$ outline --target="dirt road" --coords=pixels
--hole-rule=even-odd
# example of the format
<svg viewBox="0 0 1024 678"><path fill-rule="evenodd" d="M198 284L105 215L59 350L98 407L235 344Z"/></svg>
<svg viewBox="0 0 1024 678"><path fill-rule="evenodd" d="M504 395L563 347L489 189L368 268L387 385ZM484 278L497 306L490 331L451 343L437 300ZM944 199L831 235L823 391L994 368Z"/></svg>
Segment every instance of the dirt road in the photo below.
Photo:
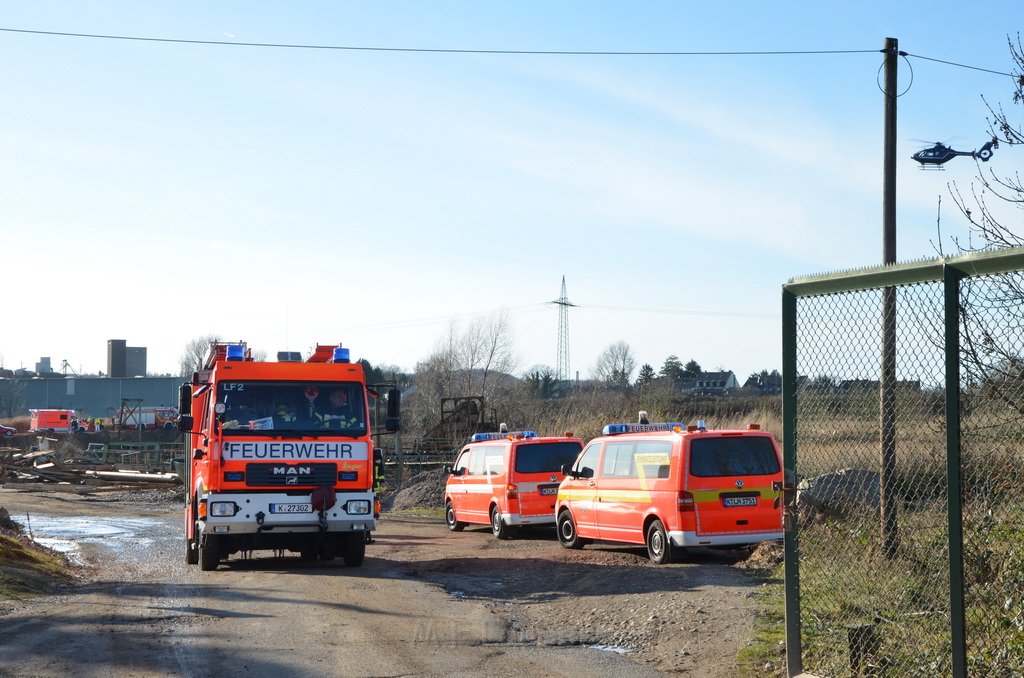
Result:
<svg viewBox="0 0 1024 678"><path fill-rule="evenodd" d="M575 553L561 550L550 531L525 532L517 540L497 542L485 528L450 534L439 519L385 515L362 568L346 568L339 562L301 562L297 557L232 559L212 573L184 564L179 505L0 490L0 504L23 524L27 513L37 539L49 534L75 542L75 556L83 562L83 583L59 595L24 604L0 601L0 676L254 676L507 675L652 675L679 672L702 676L736 676L735 654L751 635L753 607L750 597L761 581L735 565L737 555L695 551L686 563L657 567L650 564L642 550L591 546Z"/></svg>

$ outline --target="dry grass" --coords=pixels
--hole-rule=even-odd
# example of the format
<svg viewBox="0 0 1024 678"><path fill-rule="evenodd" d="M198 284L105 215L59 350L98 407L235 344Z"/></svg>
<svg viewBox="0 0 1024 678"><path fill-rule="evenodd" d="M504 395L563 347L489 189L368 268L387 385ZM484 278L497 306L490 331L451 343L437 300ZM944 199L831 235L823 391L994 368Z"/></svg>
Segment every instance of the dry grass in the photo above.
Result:
<svg viewBox="0 0 1024 678"><path fill-rule="evenodd" d="M7 533L0 533L0 599L9 599L22 598L52 591L57 587L72 580L68 563L62 555L40 547L24 537Z"/></svg>
<svg viewBox="0 0 1024 678"><path fill-rule="evenodd" d="M16 428L19 433L23 433L29 431L31 420L29 416L15 416L17 417L4 418L0 418L0 424L2 424Z"/></svg>

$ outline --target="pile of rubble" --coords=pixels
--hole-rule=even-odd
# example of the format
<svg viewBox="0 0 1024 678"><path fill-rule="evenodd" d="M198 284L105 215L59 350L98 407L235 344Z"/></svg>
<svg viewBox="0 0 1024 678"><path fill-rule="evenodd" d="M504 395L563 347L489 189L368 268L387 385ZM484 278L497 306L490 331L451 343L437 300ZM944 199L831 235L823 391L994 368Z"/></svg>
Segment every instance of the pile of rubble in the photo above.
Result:
<svg viewBox="0 0 1024 678"><path fill-rule="evenodd" d="M158 469L136 469L120 467L116 464L100 463L92 456L74 446L65 446L53 449L33 449L27 452L18 448L0 447L0 483L39 483L98 486L123 485L157 487L180 483L181 479L177 473Z"/></svg>
<svg viewBox="0 0 1024 678"><path fill-rule="evenodd" d="M443 507L445 486L448 475L443 469L435 469L417 474L406 480L396 492L385 497L383 501L383 508L388 511L410 510L420 508L438 508Z"/></svg>

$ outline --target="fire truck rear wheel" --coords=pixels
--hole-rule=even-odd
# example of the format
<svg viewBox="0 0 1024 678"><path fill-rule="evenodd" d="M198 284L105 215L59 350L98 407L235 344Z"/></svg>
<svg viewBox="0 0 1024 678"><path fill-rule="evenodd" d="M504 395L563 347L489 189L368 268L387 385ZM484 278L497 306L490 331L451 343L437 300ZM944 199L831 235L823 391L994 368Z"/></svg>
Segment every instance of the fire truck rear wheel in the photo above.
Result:
<svg viewBox="0 0 1024 678"><path fill-rule="evenodd" d="M466 523L458 521L451 501L447 501L445 507L445 520L447 528L451 531L461 531L465 528Z"/></svg>
<svg viewBox="0 0 1024 678"><path fill-rule="evenodd" d="M667 534L660 520L656 519L648 527L646 538L646 543L650 560L656 564L664 564L672 562L673 558L672 546Z"/></svg>
<svg viewBox="0 0 1024 678"><path fill-rule="evenodd" d="M574 521L571 514L568 510L564 510L557 516L556 526L558 539L561 546L567 549L580 549L583 545L583 541L579 538Z"/></svg>
<svg viewBox="0 0 1024 678"><path fill-rule="evenodd" d="M210 571L215 570L218 566L220 561L219 542L219 538L209 535L204 540L200 541L198 552L198 558L201 571Z"/></svg>
<svg viewBox="0 0 1024 678"><path fill-rule="evenodd" d="M346 566L353 567L360 566L364 560L365 552L365 535L362 533L351 533L346 540L343 549L342 557Z"/></svg>

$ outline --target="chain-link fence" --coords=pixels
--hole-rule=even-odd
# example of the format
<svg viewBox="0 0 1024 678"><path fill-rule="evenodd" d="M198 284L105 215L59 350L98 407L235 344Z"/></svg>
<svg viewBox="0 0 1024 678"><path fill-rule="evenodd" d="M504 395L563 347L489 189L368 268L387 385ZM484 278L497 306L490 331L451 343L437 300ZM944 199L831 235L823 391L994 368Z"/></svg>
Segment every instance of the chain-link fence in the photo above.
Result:
<svg viewBox="0 0 1024 678"><path fill-rule="evenodd" d="M790 282L784 289L784 440L787 474L786 567L788 671L823 676L1024 676L1024 272L1024 249Z"/></svg>

